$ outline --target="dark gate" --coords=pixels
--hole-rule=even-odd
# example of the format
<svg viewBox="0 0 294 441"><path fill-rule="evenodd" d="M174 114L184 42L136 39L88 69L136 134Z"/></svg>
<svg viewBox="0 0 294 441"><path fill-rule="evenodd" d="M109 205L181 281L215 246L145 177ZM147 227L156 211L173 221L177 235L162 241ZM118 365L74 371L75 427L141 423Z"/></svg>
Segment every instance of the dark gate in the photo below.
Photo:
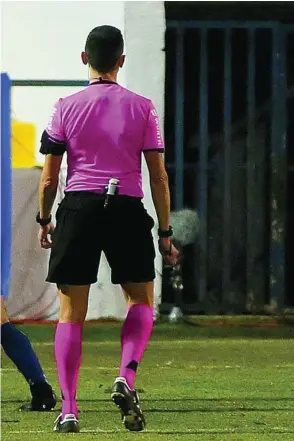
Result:
<svg viewBox="0 0 294 441"><path fill-rule="evenodd" d="M184 300L188 307L205 312L235 312L281 311L285 303L294 305L291 296L286 297L285 284L285 268L287 209L287 175L288 165L294 165L294 158L289 164L290 141L293 147L293 105L294 87L292 58L294 38L294 26L271 21L167 21L166 47L167 65L172 71L166 73L166 111L165 115L166 163L170 178L173 209L178 210L186 206L197 210L200 220L200 233L197 243L184 251L184 279L185 287ZM165 289L165 300L170 296Z"/></svg>

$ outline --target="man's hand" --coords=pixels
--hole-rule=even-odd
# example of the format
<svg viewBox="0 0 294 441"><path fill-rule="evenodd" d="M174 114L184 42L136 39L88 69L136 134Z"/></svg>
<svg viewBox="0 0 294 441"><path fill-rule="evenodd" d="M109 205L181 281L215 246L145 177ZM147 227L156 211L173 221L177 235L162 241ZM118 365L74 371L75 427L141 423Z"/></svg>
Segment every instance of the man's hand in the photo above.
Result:
<svg viewBox="0 0 294 441"><path fill-rule="evenodd" d="M47 237L52 234L54 230L54 225L51 223L45 226L40 226L38 237L41 248L46 249L50 249L52 246L52 241Z"/></svg>
<svg viewBox="0 0 294 441"><path fill-rule="evenodd" d="M179 252L175 246L173 244L170 238L159 238L159 250L163 257L164 262L165 264L170 266L174 266L177 264L179 256Z"/></svg>

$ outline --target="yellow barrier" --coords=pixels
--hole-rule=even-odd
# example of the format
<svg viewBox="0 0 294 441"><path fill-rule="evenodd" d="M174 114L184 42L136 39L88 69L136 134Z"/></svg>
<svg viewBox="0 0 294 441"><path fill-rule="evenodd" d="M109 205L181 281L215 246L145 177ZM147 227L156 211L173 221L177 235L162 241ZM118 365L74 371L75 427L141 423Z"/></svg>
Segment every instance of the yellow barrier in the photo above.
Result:
<svg viewBox="0 0 294 441"><path fill-rule="evenodd" d="M36 166L35 145L36 147L36 129L34 124L29 123L25 123L17 121L12 121L11 143L12 155L12 168L30 168Z"/></svg>

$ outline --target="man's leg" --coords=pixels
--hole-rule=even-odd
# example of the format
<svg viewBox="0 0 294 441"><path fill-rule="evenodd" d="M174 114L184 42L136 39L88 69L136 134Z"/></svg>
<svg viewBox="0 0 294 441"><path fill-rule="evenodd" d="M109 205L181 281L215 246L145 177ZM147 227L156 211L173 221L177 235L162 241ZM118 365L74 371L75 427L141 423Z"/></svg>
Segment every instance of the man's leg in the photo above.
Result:
<svg viewBox="0 0 294 441"><path fill-rule="evenodd" d="M62 414L59 418L54 430L64 432L71 432L78 431L78 411L76 401L76 395L77 385L82 356L82 340L83 326L87 312L89 291L90 285L85 286L61 286L59 291L60 297L60 318L56 329L55 338L55 353L59 382L62 394Z"/></svg>
<svg viewBox="0 0 294 441"><path fill-rule="evenodd" d="M138 395L134 389L134 384L138 366L142 359L152 332L153 326L153 307L154 285L153 281L145 283L127 283L122 285L125 297L129 299L128 306L128 313L122 329L121 338L121 360L119 377L115 381L113 389L112 398L116 405L120 408L125 426L129 431L140 431L144 429L145 421L143 414L141 410Z"/></svg>
<svg viewBox="0 0 294 441"><path fill-rule="evenodd" d="M153 328L153 304L154 282L146 283L129 283L122 286L123 290L129 298L128 313L122 329L121 338L121 348L122 352L121 356L120 373L120 377L125 378L130 389L134 389L134 385L137 369L145 351Z"/></svg>
<svg viewBox="0 0 294 441"><path fill-rule="evenodd" d="M54 428L55 432L79 432L78 412L76 400L76 394L79 372L82 356L82 342L83 326L87 311L90 285L96 282L101 252L100 237L98 233L101 229L101 215L99 208L103 209L103 200L97 199L95 194L84 192L73 192L66 194L58 210L56 218L57 222L52 238L53 246L51 251L47 281L58 285L60 300L60 311L59 322L56 329L54 346L59 382L62 394L62 413L58 418Z"/></svg>
<svg viewBox="0 0 294 441"><path fill-rule="evenodd" d="M41 411L50 410L54 408L56 404L56 399L55 395L47 381L37 356L27 336L15 327L9 320L2 296L1 299L1 342L3 349L7 355L12 361L25 378L29 385L32 395L32 401L30 406L23 405L20 410L26 410Z"/></svg>

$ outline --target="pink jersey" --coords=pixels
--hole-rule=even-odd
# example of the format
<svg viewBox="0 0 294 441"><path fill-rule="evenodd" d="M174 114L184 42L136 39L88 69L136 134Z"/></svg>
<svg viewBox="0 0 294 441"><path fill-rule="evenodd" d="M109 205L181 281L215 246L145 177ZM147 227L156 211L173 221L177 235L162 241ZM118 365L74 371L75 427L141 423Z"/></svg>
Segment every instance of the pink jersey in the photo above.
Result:
<svg viewBox="0 0 294 441"><path fill-rule="evenodd" d="M141 164L142 152L150 150L163 151L164 147L160 129L158 115L151 101L128 90L113 82L99 81L90 85L81 91L58 101L53 110L49 124L45 132L51 143L56 143L57 146L64 144L67 155L68 166L66 192L73 191L84 191L103 192L110 178L115 178L119 180L119 194L139 197L143 197Z"/></svg>

